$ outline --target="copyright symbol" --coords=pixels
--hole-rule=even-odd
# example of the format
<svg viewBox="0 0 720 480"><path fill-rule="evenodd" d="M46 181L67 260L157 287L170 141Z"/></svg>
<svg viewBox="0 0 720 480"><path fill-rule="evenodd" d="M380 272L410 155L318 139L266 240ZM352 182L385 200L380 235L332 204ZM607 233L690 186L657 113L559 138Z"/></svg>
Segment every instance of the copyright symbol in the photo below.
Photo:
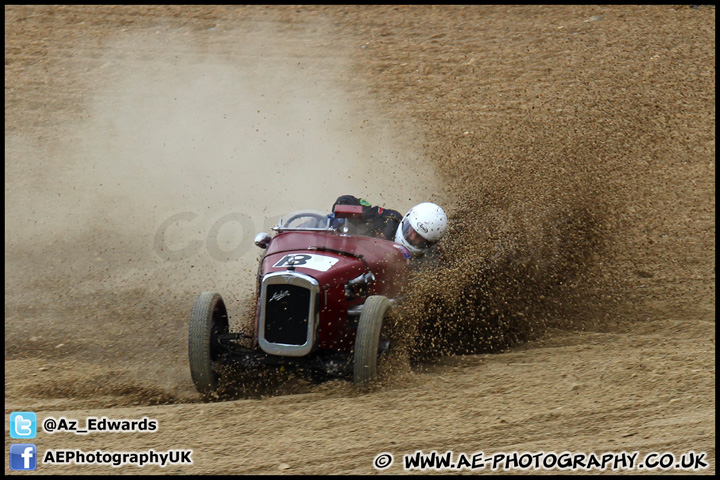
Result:
<svg viewBox="0 0 720 480"><path fill-rule="evenodd" d="M43 425L44 430L48 433L53 433L56 427L56 420L52 418L46 418L48 419L44 420Z"/></svg>
<svg viewBox="0 0 720 480"><path fill-rule="evenodd" d="M381 470L385 469L391 466L393 462L393 456L389 453L382 453L378 455L374 458L373 465L376 469Z"/></svg>

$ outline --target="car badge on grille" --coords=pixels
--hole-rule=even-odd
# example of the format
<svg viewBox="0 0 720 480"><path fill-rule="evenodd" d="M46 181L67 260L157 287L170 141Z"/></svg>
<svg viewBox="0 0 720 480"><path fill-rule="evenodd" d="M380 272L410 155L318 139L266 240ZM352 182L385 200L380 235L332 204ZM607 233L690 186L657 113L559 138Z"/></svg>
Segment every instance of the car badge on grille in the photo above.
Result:
<svg viewBox="0 0 720 480"><path fill-rule="evenodd" d="M280 300L285 297L290 295L290 291L288 290L282 290L284 291L279 291L274 293L272 297L267 302L271 302L275 300Z"/></svg>

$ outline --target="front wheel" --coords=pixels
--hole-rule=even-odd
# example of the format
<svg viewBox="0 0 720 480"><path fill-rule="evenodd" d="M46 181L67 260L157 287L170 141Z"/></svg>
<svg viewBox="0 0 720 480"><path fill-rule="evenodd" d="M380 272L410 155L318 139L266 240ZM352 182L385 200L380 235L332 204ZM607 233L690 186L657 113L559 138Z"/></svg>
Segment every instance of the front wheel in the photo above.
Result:
<svg viewBox="0 0 720 480"><path fill-rule="evenodd" d="M197 298L193 306L190 318L189 331L189 360L192 379L197 390L204 395L212 393L217 390L220 376L214 367L222 351L218 336L229 332L229 323L225 304L220 294L212 292L201 292Z"/></svg>
<svg viewBox="0 0 720 480"><path fill-rule="evenodd" d="M387 297L381 296L369 296L365 302L359 319L355 342L354 359L354 383L363 383L375 379L378 375L378 366L382 357L387 351L390 344L389 339L383 326L383 322L387 318L391 305Z"/></svg>

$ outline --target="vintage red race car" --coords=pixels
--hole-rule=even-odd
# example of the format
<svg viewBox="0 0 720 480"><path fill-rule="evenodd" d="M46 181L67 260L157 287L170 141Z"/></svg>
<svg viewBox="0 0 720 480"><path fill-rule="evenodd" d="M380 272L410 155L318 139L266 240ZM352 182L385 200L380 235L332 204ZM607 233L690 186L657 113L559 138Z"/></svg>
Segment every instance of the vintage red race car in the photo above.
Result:
<svg viewBox="0 0 720 480"><path fill-rule="evenodd" d="M190 316L189 335L189 359L192 379L199 393L210 394L217 390L224 371L274 367L292 368L313 378L346 377L359 384L377 378L378 368L392 347L387 326L388 315L397 304L403 283L408 278L410 255L403 246L389 240L352 234L352 225L362 214L362 207L341 205L336 207L333 217L346 219L341 227L332 227L335 220L318 211L304 210L293 212L282 218L273 237L264 233L258 234L254 243L265 250L258 269L257 308L252 332L231 332L225 303L220 293L204 292L197 297Z"/></svg>

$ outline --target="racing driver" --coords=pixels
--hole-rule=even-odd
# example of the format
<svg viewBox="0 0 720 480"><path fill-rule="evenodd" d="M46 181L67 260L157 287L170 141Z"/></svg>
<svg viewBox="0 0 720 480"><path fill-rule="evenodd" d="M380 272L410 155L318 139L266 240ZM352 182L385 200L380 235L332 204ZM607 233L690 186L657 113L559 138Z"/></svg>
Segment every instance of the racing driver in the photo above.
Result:
<svg viewBox="0 0 720 480"><path fill-rule="evenodd" d="M447 229L448 223L447 216L442 208L435 203L425 202L414 206L403 216L397 211L372 205L364 199L348 195L342 195L336 200L333 206L333 213L336 205L359 205L363 207L362 221L349 221L356 234L378 237L393 241L402 245L415 257L421 256L441 239ZM337 219L331 214L332 225L336 227L342 225L343 219Z"/></svg>

